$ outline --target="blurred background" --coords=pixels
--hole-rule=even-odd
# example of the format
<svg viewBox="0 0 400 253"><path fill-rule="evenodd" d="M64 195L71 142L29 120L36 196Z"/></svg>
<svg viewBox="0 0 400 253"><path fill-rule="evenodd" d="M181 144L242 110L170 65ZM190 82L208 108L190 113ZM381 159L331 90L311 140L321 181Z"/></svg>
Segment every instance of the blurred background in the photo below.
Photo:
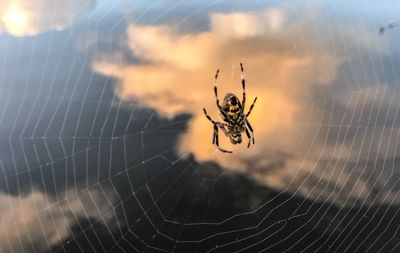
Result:
<svg viewBox="0 0 400 253"><path fill-rule="evenodd" d="M400 251L400 198L399 101L400 31L398 25L400 2L363 0L337 1L304 0L284 1L252 0L247 1L119 0L7 0L0 2L0 252L393 252ZM204 107L215 121L221 121L214 98L214 74L220 68L217 84L220 101L227 92L242 96L240 62L243 63L247 97L246 112L254 98L259 97L248 120L254 128L255 144L247 148L247 136L243 134L243 144L233 146L220 130L220 146L234 152L230 154L220 152L212 144L213 127L203 114Z"/></svg>

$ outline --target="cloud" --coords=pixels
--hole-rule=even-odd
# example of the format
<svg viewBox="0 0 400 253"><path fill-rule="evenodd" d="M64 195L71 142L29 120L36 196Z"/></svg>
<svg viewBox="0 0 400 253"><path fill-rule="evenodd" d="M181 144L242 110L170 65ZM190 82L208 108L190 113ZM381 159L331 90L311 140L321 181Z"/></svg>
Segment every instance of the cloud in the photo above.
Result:
<svg viewBox="0 0 400 253"><path fill-rule="evenodd" d="M96 0L68 0L64 1L60 0L43 0L38 2L29 0L3 0L0 4L0 32L2 31L7 32L15 36L35 35L41 32L51 30L60 30L72 24L76 17L84 10L90 7L94 6Z"/></svg>
<svg viewBox="0 0 400 253"><path fill-rule="evenodd" d="M368 193L371 188L370 181L355 177L349 163L357 163L358 150L338 137L340 133L319 127L330 113L339 123L344 112L336 108L346 108L346 103L327 108L316 102L317 90L329 90L338 76L338 68L342 63L351 61L354 53L346 50L346 45L357 45L359 52L375 52L376 40L368 40L370 35L364 30L359 31L365 35L361 38L353 35L357 27L324 30L320 29L318 35L312 30L311 21L306 16L290 20L285 17L292 16L287 10L274 8L258 12L214 13L210 15L210 30L193 34L180 34L166 25L150 26L129 25L127 43L133 54L140 62L136 64L125 63L120 54L108 55L95 61L93 67L97 72L117 78L116 92L123 100L135 97L144 105L154 108L162 115L169 118L182 113L189 113L193 115L186 132L181 135L179 141L179 152L192 152L199 161L214 161L227 169L244 173L259 181L277 189L291 191L314 199L325 198L343 205L348 197L366 199L371 197ZM213 77L217 68L222 69L217 83L221 100L226 92L241 94L239 62L244 62L248 107L256 95L258 99L249 120L255 130L256 145L247 150L245 144L233 146L220 131L220 146L235 151L232 155L220 153L211 145L212 126L201 111L204 106L215 121L219 119L213 92ZM357 164L360 175L364 172L361 164ZM336 165L344 163L347 167L343 170ZM347 180L350 176L354 180L354 184ZM330 22L322 19L320 25Z"/></svg>
<svg viewBox="0 0 400 253"><path fill-rule="evenodd" d="M72 191L59 196L61 201L57 202L45 194L37 191L34 191L25 196L13 196L4 194L0 194L0 248L1 252L23 252L30 251L33 246L42 251L48 250L49 248L58 244L71 235L71 227L77 223L79 219L90 218L99 219L110 225L116 219L111 211L112 207L108 206L104 196L97 191L89 190L76 195ZM109 198L114 199L113 194L107 194Z"/></svg>
<svg viewBox="0 0 400 253"><path fill-rule="evenodd" d="M259 36L275 33L282 29L285 19L285 13L282 9L276 8L272 8L263 11L256 15L253 13L235 12L237 13L216 13L211 16L211 21L212 31L220 36L227 37L239 38Z"/></svg>

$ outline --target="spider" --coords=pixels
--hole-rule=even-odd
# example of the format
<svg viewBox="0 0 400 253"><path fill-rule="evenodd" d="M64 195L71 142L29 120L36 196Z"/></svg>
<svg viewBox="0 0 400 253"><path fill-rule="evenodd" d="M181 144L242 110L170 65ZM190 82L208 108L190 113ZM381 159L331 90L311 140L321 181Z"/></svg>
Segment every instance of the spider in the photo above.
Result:
<svg viewBox="0 0 400 253"><path fill-rule="evenodd" d="M221 129L224 134L229 138L232 144L237 144L242 142L242 138L241 133L245 131L249 140L248 143L247 148L249 148L251 143L255 144L254 137L254 132L252 127L247 119L251 112L258 97L256 97L250 107L249 111L246 113L244 113L245 104L246 100L245 85L245 80L243 74L243 66L240 62L241 73L242 71L241 80L243 91L243 98L241 103L237 96L231 93L227 93L221 105L220 105L218 97L217 88L216 84L214 87L214 90L216 101L217 106L220 112L220 115L224 123L219 122L212 119L207 113L206 109L203 108L204 113L208 120L212 121L213 127L213 133L212 142L221 152L228 153L232 153L232 151L225 150L219 146L218 135L218 129ZM216 83L219 73L219 69L217 69L214 82Z"/></svg>

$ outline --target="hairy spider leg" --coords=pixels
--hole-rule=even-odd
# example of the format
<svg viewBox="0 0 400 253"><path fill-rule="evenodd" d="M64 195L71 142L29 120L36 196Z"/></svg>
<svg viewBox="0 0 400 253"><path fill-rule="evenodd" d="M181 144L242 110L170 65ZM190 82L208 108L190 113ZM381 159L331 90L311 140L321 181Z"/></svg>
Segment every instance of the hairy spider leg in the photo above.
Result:
<svg viewBox="0 0 400 253"><path fill-rule="evenodd" d="M214 82L216 82L218 78L218 75L220 70L218 68L217 70L214 78Z"/></svg>
<svg viewBox="0 0 400 253"><path fill-rule="evenodd" d="M243 92L242 106L241 108L240 115L243 115L243 113L245 106L246 99L245 86L244 71L242 63L240 63L241 73L241 80Z"/></svg>
<svg viewBox="0 0 400 253"><path fill-rule="evenodd" d="M214 131L213 136L216 136L212 138L214 139L215 137L215 143L213 143L221 152L228 153L232 153L232 151L229 151L224 149L219 146L218 133L218 129L217 125L214 125Z"/></svg>
<svg viewBox="0 0 400 253"><path fill-rule="evenodd" d="M206 109L204 107L203 109L204 113L207 118L208 119L212 122L214 126L213 127L214 130L213 133L212 143L222 152L227 153L232 153L232 151L229 151L224 149L219 146L218 133L218 127L220 127L222 131L226 134L226 131L224 127L227 125L219 122L215 122L207 113Z"/></svg>
<svg viewBox="0 0 400 253"><path fill-rule="evenodd" d="M215 124L217 123L213 120L211 118L207 113L206 109L204 108L203 107L203 111L205 115L207 118L208 119L214 124Z"/></svg>
<svg viewBox="0 0 400 253"><path fill-rule="evenodd" d="M249 116L254 106L256 101L257 101L257 97L256 97L253 102L252 105L251 105L249 110L247 114L246 113L246 118Z"/></svg>
<svg viewBox="0 0 400 253"><path fill-rule="evenodd" d="M214 90L216 101L217 106L219 110L223 115L224 117L224 121L227 117L227 116L225 112L222 108L219 102L216 83L218 77L219 71L219 69L217 69L214 80Z"/></svg>
<svg viewBox="0 0 400 253"><path fill-rule="evenodd" d="M249 148L251 143L251 139L250 134L246 126L245 131L247 136L249 140L248 143L247 148Z"/></svg>
<svg viewBox="0 0 400 253"><path fill-rule="evenodd" d="M215 128L214 130L212 138L212 144L215 144L216 139L216 135L214 133L215 133ZM214 129L215 127L215 126L214 124Z"/></svg>
<svg viewBox="0 0 400 253"><path fill-rule="evenodd" d="M207 118L215 125L216 125L221 128L221 129L224 133L226 135L228 134L227 130L224 128L228 125L227 124L219 122L217 122L211 119L211 118L207 113L205 108L203 108L203 110Z"/></svg>
<svg viewBox="0 0 400 253"><path fill-rule="evenodd" d="M253 129L248 120L247 119L246 117L245 122L246 120L246 124L249 129L251 133L252 139L253 144L255 144L254 133ZM247 131L247 128L246 129Z"/></svg>

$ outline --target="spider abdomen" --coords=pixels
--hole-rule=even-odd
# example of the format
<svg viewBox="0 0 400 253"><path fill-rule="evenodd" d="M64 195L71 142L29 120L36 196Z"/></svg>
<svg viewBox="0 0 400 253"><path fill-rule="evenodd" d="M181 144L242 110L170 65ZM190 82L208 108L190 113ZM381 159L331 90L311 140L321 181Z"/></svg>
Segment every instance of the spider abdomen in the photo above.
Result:
<svg viewBox="0 0 400 253"><path fill-rule="evenodd" d="M237 97L237 96L231 93L227 93L225 96L224 101L223 99L222 107L226 114L229 118L228 120L232 120L235 121L240 116L240 112L242 107L240 100Z"/></svg>

